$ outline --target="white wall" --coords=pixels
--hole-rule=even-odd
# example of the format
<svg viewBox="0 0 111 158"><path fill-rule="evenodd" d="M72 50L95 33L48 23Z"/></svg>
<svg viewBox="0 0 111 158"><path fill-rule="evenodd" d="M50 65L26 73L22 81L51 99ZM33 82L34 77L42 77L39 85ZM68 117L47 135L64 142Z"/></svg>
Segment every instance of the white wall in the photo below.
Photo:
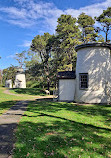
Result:
<svg viewBox="0 0 111 158"><path fill-rule="evenodd" d="M75 99L77 102L96 103L105 103L108 101L109 97L107 94L107 87L110 87L111 85L111 63L110 50L109 48L101 47L89 47L85 48L82 48L78 50L77 55L76 75L76 94ZM89 77L88 89L86 90L80 90L79 87L79 73L88 73Z"/></svg>
<svg viewBox="0 0 111 158"><path fill-rule="evenodd" d="M15 83L15 88L26 88L26 83L25 74L21 73L17 73L19 74L16 74Z"/></svg>
<svg viewBox="0 0 111 158"><path fill-rule="evenodd" d="M75 79L59 79L59 101L74 101L75 89L75 81L76 83Z"/></svg>
<svg viewBox="0 0 111 158"><path fill-rule="evenodd" d="M12 88L12 80L10 79L11 80L6 80L5 83L5 87Z"/></svg>

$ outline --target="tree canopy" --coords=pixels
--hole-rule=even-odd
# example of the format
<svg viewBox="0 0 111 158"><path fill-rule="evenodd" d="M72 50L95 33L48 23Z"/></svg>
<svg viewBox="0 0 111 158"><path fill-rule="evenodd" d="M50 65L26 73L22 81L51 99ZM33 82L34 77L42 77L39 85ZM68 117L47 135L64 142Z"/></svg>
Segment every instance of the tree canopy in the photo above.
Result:
<svg viewBox="0 0 111 158"><path fill-rule="evenodd" d="M84 14L86 13L81 13L78 18L78 21L77 21L79 25L82 30L82 41L85 43L89 42L96 41L96 37L98 36L96 32L95 31L94 26L95 22L93 18L91 16Z"/></svg>
<svg viewBox="0 0 111 158"><path fill-rule="evenodd" d="M50 37L51 39L51 35L48 33L44 33L44 35L38 35L35 37L34 38L32 41L31 48L31 50L37 53L39 54L37 55L39 55L43 66L43 70L42 75L45 81L46 80L47 80L48 88L49 91L50 79L49 77L50 73L50 64L49 66L51 55L49 50L48 52L47 46L49 39Z"/></svg>
<svg viewBox="0 0 111 158"><path fill-rule="evenodd" d="M68 65L72 65L71 69L72 69L75 56L76 56L76 53L74 49L76 45L80 44L81 43L80 41L81 33L77 25L76 26L77 19L72 17L71 15L61 15L57 22L58 22L57 29L56 27L57 38L59 39L60 43L60 47L62 50L62 54L63 52L64 59L63 59L67 66Z"/></svg>
<svg viewBox="0 0 111 158"><path fill-rule="evenodd" d="M2 78L3 85L5 85L5 81L11 79L12 80L12 84L14 84L15 80L16 73L17 71L17 67L12 65L11 66L3 70L2 75L3 73L3 80Z"/></svg>
<svg viewBox="0 0 111 158"><path fill-rule="evenodd" d="M102 31L105 32L105 41L108 42L109 41L108 38L109 31L111 30L111 7L109 7L105 10L103 10L103 13L98 17L96 17L96 20L101 24L102 28L101 30L98 26L98 28Z"/></svg>

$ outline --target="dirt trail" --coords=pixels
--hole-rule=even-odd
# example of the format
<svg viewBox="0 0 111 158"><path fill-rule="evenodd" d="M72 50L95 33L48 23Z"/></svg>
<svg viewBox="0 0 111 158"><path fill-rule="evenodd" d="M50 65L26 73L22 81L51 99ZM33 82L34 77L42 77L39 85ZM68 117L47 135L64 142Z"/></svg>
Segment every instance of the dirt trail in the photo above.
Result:
<svg viewBox="0 0 111 158"><path fill-rule="evenodd" d="M16 94L12 93L7 89L3 91L5 92L3 93L16 96L23 96L20 94Z"/></svg>

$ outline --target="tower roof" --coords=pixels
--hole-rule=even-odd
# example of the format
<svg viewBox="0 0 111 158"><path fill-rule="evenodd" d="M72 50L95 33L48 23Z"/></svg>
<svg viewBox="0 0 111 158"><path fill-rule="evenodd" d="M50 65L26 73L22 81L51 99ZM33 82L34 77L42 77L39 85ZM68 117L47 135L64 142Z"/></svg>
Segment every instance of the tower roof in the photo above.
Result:
<svg viewBox="0 0 111 158"><path fill-rule="evenodd" d="M80 49L90 47L106 47L110 49L111 51L111 44L105 43L89 43L85 44L82 44L75 47L75 50L78 51Z"/></svg>

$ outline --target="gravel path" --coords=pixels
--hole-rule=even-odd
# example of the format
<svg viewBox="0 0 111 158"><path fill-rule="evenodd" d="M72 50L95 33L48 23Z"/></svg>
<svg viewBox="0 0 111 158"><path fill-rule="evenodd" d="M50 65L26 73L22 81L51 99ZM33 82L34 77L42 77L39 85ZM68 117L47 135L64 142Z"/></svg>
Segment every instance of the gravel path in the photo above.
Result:
<svg viewBox="0 0 111 158"><path fill-rule="evenodd" d="M0 158L12 158L11 154L12 154L13 145L15 142L14 132L16 129L19 121L21 117L24 113L26 109L28 102L29 101L18 101L16 105L15 105L7 111L7 112L0 116Z"/></svg>

